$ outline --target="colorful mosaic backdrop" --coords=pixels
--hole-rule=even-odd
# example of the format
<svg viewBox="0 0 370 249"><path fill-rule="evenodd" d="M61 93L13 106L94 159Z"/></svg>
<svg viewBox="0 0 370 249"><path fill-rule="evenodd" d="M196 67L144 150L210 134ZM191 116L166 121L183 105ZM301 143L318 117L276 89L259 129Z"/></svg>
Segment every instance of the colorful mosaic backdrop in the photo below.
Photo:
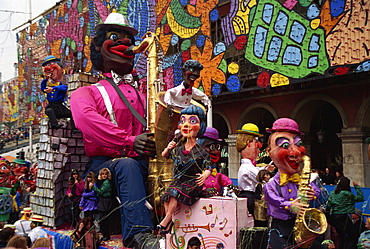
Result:
<svg viewBox="0 0 370 249"><path fill-rule="evenodd" d="M243 90L243 77L253 72L258 75L251 87L273 87L290 84L306 77L327 76L370 71L370 29L369 0L286 0L282 1L266 0L145 0L70 0L35 23L18 33L17 38L20 46L19 55L19 95L24 98L27 109L40 113L43 109L44 97L39 90L40 63L45 56L51 54L61 58L64 64L66 76L75 72L87 72L94 73L89 56L89 46L96 25L104 20L110 12L119 12L127 16L131 25L139 31L137 42L148 31L154 32L158 35L164 51L165 57L163 61L164 77L167 89L182 83L181 69L183 62L190 58L199 60L204 66L196 85L208 95L217 95L227 92L237 92ZM143 84L146 79L146 56L138 55L136 59L136 66Z"/></svg>

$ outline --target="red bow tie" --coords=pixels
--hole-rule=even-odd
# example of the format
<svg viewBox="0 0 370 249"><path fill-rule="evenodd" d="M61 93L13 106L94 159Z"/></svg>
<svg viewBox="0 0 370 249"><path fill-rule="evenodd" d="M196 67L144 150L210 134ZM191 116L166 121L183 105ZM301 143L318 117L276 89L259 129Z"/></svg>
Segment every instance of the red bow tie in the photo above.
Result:
<svg viewBox="0 0 370 249"><path fill-rule="evenodd" d="M189 89L184 89L186 88L182 89L182 96L186 94L187 95L192 95L192 87L187 88Z"/></svg>

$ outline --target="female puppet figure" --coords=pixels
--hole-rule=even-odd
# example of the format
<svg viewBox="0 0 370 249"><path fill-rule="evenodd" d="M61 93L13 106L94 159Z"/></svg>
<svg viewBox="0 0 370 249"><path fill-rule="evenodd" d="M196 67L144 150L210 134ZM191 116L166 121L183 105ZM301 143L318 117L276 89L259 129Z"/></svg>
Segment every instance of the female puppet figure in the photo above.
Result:
<svg viewBox="0 0 370 249"><path fill-rule="evenodd" d="M178 202L190 206L197 202L201 197L205 196L205 192L202 188L204 182L211 173L211 161L209 155L201 146L196 143L196 139L204 134L206 127L206 118L205 113L200 107L193 105L181 110L181 115L178 127L183 137L178 144L172 140L167 147L162 153L162 156L167 157L169 154L174 161L174 177L172 182L161 199L164 204L166 215L157 227L162 235L170 232L172 225L172 216L176 208ZM202 173L203 169L207 169Z"/></svg>
<svg viewBox="0 0 370 249"><path fill-rule="evenodd" d="M110 240L110 226L112 225L111 220L111 215L107 215L112 211L114 207L115 202L114 201L112 181L111 182L112 176L110 171L108 168L104 168L99 171L99 175L98 180L101 180L100 188L95 187L91 181L89 185L98 195L99 199L98 206L100 222L100 229L103 236L102 241Z"/></svg>
<svg viewBox="0 0 370 249"><path fill-rule="evenodd" d="M72 174L70 178L68 188L66 194L68 197L71 203L71 215L72 215L71 219L71 223L74 228L77 224L79 217L80 212L79 205L82 194L84 190L84 182L81 178L76 169L72 169L71 174Z"/></svg>
<svg viewBox="0 0 370 249"><path fill-rule="evenodd" d="M95 174L92 171L87 174L85 183L85 187L79 206L80 206L80 210L84 212L84 217L90 217L93 219L98 210L98 198L96 192L90 187L90 183L91 183L95 184L93 186L97 187Z"/></svg>

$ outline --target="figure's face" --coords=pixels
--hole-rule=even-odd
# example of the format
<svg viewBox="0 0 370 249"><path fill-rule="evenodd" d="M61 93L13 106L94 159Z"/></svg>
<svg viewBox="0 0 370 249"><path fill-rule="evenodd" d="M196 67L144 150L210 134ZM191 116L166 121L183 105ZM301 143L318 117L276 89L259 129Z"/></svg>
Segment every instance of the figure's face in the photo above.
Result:
<svg viewBox="0 0 370 249"><path fill-rule="evenodd" d="M205 150L209 153L212 163L216 163L220 160L221 154L221 145L217 141L211 140L210 141L212 142L208 143L205 143L204 146Z"/></svg>
<svg viewBox="0 0 370 249"><path fill-rule="evenodd" d="M103 172L100 174L102 179L104 180L108 178L108 173L107 172Z"/></svg>
<svg viewBox="0 0 370 249"><path fill-rule="evenodd" d="M195 68L191 68L191 67L189 68L184 72L185 76L184 74L185 82L187 82L192 88L194 85L195 80L199 78L200 76L200 70Z"/></svg>
<svg viewBox="0 0 370 249"><path fill-rule="evenodd" d="M54 61L48 63L43 67L43 71L45 75L50 77L53 81L58 82L61 80L63 72L63 69Z"/></svg>
<svg viewBox="0 0 370 249"><path fill-rule="evenodd" d="M181 132L182 136L188 138L193 137L194 139L197 135L200 129L200 121L197 115L192 115L185 114L181 115L179 123L178 128Z"/></svg>
<svg viewBox="0 0 370 249"><path fill-rule="evenodd" d="M247 144L245 148L241 151L241 155L243 159L247 159L256 160L257 156L258 158L259 151L262 147L262 143L260 141L259 143L258 137L256 137L251 141L247 141Z"/></svg>
<svg viewBox="0 0 370 249"><path fill-rule="evenodd" d="M265 174L263 178L264 181L267 182L268 182L271 176L269 175L271 174Z"/></svg>
<svg viewBox="0 0 370 249"><path fill-rule="evenodd" d="M300 137L296 134L288 132L276 132L271 135L270 140L270 147L269 154L274 163L278 168L281 173L292 174L296 173L300 171L300 160L305 154L306 150L304 146Z"/></svg>
<svg viewBox="0 0 370 249"><path fill-rule="evenodd" d="M0 162L0 184L2 184L6 182L11 171L10 172L10 168L9 165L5 162Z"/></svg>
<svg viewBox="0 0 370 249"><path fill-rule="evenodd" d="M134 44L134 37L122 30L108 30L106 34L105 40L101 47L95 48L100 51L103 58L103 62L104 66L103 72L107 73L112 70L116 73L122 76L131 72L133 68L133 64L134 56L133 54L128 54L127 49Z"/></svg>
<svg viewBox="0 0 370 249"><path fill-rule="evenodd" d="M328 175L329 173L329 169L327 168L326 167L325 171Z"/></svg>

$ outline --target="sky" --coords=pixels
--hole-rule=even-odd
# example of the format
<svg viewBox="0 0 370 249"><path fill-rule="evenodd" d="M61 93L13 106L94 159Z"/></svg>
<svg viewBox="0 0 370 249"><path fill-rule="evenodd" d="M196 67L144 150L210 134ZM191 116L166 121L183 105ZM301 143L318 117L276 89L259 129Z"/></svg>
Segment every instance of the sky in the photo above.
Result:
<svg viewBox="0 0 370 249"><path fill-rule="evenodd" d="M33 18L37 16L55 5L55 4L61 0L0 0L0 71L2 75L0 81L5 81L15 77L15 72L14 63L17 63L17 54L16 31L11 31L15 28L22 24L27 22L31 17ZM23 29L28 26L26 25L16 30L19 31Z"/></svg>

